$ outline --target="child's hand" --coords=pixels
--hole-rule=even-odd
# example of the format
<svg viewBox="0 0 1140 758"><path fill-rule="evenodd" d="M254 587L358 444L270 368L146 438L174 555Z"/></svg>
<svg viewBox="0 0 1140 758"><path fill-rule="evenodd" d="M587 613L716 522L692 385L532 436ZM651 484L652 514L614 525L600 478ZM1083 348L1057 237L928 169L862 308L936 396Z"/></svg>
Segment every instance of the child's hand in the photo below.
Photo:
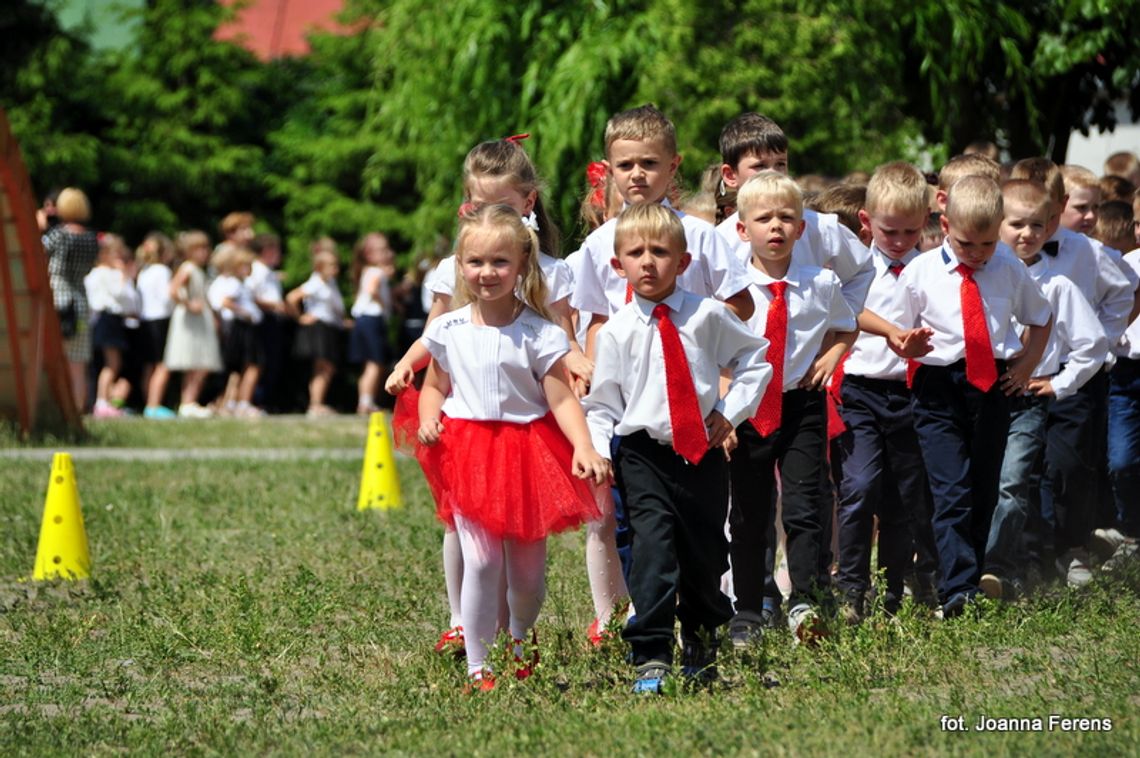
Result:
<svg viewBox="0 0 1140 758"><path fill-rule="evenodd" d="M612 480L612 464L609 460L599 455L592 447L577 449L573 452L572 465L572 472L577 478L592 480L594 484L599 486Z"/></svg>
<svg viewBox="0 0 1140 758"><path fill-rule="evenodd" d="M420 443L430 447L438 442L444 430L444 426L439 418L434 418L421 424L417 436Z"/></svg>
<svg viewBox="0 0 1140 758"><path fill-rule="evenodd" d="M204 307L204 302L200 299L191 299L186 302L187 311L192 314L202 314Z"/></svg>
<svg viewBox="0 0 1140 758"><path fill-rule="evenodd" d="M820 389L828 383L843 354L837 354L833 351L827 351L817 357L812 366L799 384L799 388L813 390Z"/></svg>
<svg viewBox="0 0 1140 758"><path fill-rule="evenodd" d="M588 386L591 379L594 368L594 362L587 358L584 354L577 350L572 350L565 356L565 363L572 377L576 379L580 379L585 386Z"/></svg>
<svg viewBox="0 0 1140 758"><path fill-rule="evenodd" d="M1025 358L1024 353L1020 353L1007 362L1007 372L999 378L1002 390L1007 396L1020 395L1024 393L1031 380L1031 374L1034 367Z"/></svg>
<svg viewBox="0 0 1140 758"><path fill-rule="evenodd" d="M414 372L410 366L399 361L393 368L391 373L385 381L384 390L391 395L397 395L403 391L411 384L414 379Z"/></svg>
<svg viewBox="0 0 1140 758"><path fill-rule="evenodd" d="M900 330L893 335L888 341L889 348L897 355L903 358L912 359L922 357L933 350L932 340L933 330L928 327L923 327L904 331Z"/></svg>
<svg viewBox="0 0 1140 758"><path fill-rule="evenodd" d="M727 436L721 446L725 456L726 460L731 461L731 453L738 445L738 439L734 428Z"/></svg>
<svg viewBox="0 0 1140 758"><path fill-rule="evenodd" d="M318 320L314 315L307 313L300 316L298 320L299 324L304 325L310 325L316 323Z"/></svg>
<svg viewBox="0 0 1140 758"><path fill-rule="evenodd" d="M1041 397L1055 397L1055 391L1049 378L1033 378L1028 381L1027 393Z"/></svg>
<svg viewBox="0 0 1140 758"><path fill-rule="evenodd" d="M719 412L714 410L705 418L705 424L708 431L708 449L722 446L725 442L729 435L733 433L734 429L729 421Z"/></svg>

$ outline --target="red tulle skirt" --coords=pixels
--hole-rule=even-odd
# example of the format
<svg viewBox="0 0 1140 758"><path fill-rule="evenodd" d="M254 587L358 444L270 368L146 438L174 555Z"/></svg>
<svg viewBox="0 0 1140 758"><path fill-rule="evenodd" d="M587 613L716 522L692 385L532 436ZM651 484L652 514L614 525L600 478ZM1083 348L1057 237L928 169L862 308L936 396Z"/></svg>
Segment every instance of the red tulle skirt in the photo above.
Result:
<svg viewBox="0 0 1140 758"><path fill-rule="evenodd" d="M418 405L420 394L419 382L409 384L396 398L392 421L394 442L397 449L409 454L413 454L418 444L417 439L419 424Z"/></svg>
<svg viewBox="0 0 1140 758"><path fill-rule="evenodd" d="M457 513L500 538L531 542L601 517L591 484L574 476L571 471L573 449L550 413L539 420L525 424L497 421L476 421L443 417L444 430L439 443L431 447L416 444L415 452L436 501L438 518L452 527Z"/></svg>

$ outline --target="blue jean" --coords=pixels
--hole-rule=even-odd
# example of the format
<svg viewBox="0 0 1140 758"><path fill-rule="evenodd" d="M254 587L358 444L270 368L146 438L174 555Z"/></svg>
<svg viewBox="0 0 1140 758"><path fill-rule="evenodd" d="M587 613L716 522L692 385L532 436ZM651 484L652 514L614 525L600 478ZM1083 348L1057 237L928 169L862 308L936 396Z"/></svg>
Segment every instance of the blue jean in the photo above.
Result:
<svg viewBox="0 0 1140 758"><path fill-rule="evenodd" d="M1133 537L1140 537L1140 361L1120 357L1110 375L1108 430L1108 461L1117 518L1122 532Z"/></svg>
<svg viewBox="0 0 1140 758"><path fill-rule="evenodd" d="M1027 559L1023 535L1030 508L1034 485L1040 483L1040 472L1046 441L1046 425L1049 402L1048 398L1030 397L1011 398L1010 426L1000 475L998 497L991 522L984 561L985 571L1002 577L1024 579L1024 569Z"/></svg>

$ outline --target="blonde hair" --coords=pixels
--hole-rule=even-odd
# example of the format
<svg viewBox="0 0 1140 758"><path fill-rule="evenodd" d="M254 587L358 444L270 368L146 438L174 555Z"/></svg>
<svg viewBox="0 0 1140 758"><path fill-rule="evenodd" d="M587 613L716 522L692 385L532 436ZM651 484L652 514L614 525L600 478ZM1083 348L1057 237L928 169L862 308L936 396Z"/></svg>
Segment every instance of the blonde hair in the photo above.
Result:
<svg viewBox="0 0 1140 758"><path fill-rule="evenodd" d="M120 257L126 260L130 258L130 251L123 239L119 234L109 233L100 233L98 240L99 256L99 260L110 260L110 258L115 256Z"/></svg>
<svg viewBox="0 0 1140 758"><path fill-rule="evenodd" d="M149 233L136 250L136 259L144 266L160 263L168 265L173 261L176 253L173 241L166 235L160 232L155 231Z"/></svg>
<svg viewBox="0 0 1140 758"><path fill-rule="evenodd" d="M740 188L737 194L737 207L742 218L759 204L762 199L774 199L791 204L801 218L803 214L804 194L797 183L789 177L776 171L768 170L757 173L748 179Z"/></svg>
<svg viewBox="0 0 1140 758"><path fill-rule="evenodd" d="M1091 236L1103 243L1110 246L1121 240L1131 240L1134 244L1133 231L1133 222L1134 218L1132 206L1128 202L1114 200L1104 203L1100 207L1095 228ZM1130 243L1129 248L1135 245ZM1120 252L1128 252L1127 249Z"/></svg>
<svg viewBox="0 0 1140 758"><path fill-rule="evenodd" d="M522 257L519 281L515 289L516 297L546 320L555 321L547 306L548 289L539 264L539 241L534 231L526 226L515 209L505 204L492 204L468 211L461 217L455 245L456 287L453 308L472 302L476 299L470 290L462 273L462 263L467 246L472 235L483 230L492 230L515 244Z"/></svg>
<svg viewBox="0 0 1140 758"><path fill-rule="evenodd" d="M605 152L608 158L612 144L618 140L648 141L656 139L661 139L668 154L672 156L677 154L676 134L674 125L663 113L651 104L647 104L640 107L620 112L609 119L605 128L604 139Z"/></svg>
<svg viewBox="0 0 1140 758"><path fill-rule="evenodd" d="M905 216L926 216L929 208L929 186L923 174L913 165L903 161L895 161L878 166L867 185L865 209L868 214L893 213Z"/></svg>
<svg viewBox="0 0 1140 758"><path fill-rule="evenodd" d="M1137 188L1127 179L1121 176L1113 175L1103 175L1099 181L1099 185L1101 192L1101 198L1102 202L1114 201L1121 201L1130 202Z"/></svg>
<svg viewBox="0 0 1140 758"><path fill-rule="evenodd" d="M687 242L683 225L675 213L657 203L628 205L617 217L614 240L615 252L629 237L662 242L672 251L682 253L687 252Z"/></svg>
<svg viewBox="0 0 1140 758"><path fill-rule="evenodd" d="M369 244L375 240L383 240L383 244L392 252L389 239L386 235L380 232L370 232L359 238L353 248L351 270L351 280L354 286L358 286L364 270L368 265L367 258Z"/></svg>
<svg viewBox="0 0 1140 758"><path fill-rule="evenodd" d="M244 227L253 227L255 220L254 214L247 212L231 212L224 217L219 225L219 229L224 237L228 237L238 229Z"/></svg>
<svg viewBox="0 0 1140 758"><path fill-rule="evenodd" d="M994 180L984 176L970 175L956 181L950 191L947 202L946 216L951 224L964 231L973 232L980 232L992 229L999 225L1003 219L1004 207L1001 189Z"/></svg>
<svg viewBox="0 0 1140 758"><path fill-rule="evenodd" d="M1023 179L1014 179L1001 184L1003 203L1016 202L1023 203L1032 208L1034 213L1042 213L1045 217L1045 221L1048 222L1051 210L1052 199L1046 189L1039 183Z"/></svg>
<svg viewBox="0 0 1140 758"><path fill-rule="evenodd" d="M72 187L68 187L60 191L55 203L57 216L62 223L84 223L90 220L91 213L89 201L86 195L82 190Z"/></svg>
<svg viewBox="0 0 1140 758"><path fill-rule="evenodd" d="M180 232L177 236L176 245L179 256L184 261L188 259L190 250L200 247L210 248L210 240L207 234L200 230L193 229Z"/></svg>
<svg viewBox="0 0 1140 758"><path fill-rule="evenodd" d="M336 265L339 269L339 258L336 253L328 250L319 249L312 256L313 269L315 271L325 265Z"/></svg>
<svg viewBox="0 0 1140 758"><path fill-rule="evenodd" d="M957 181L967 176L982 176L990 179L996 183L1001 180L1001 169L997 162L981 153L972 153L955 156L944 165L939 173L939 189L943 191L949 191Z"/></svg>
<svg viewBox="0 0 1140 758"><path fill-rule="evenodd" d="M1104 174L1119 176L1131 180L1133 173L1140 170L1140 160L1135 153L1127 151L1119 151L1111 155L1105 160L1104 167Z"/></svg>
<svg viewBox="0 0 1140 758"><path fill-rule="evenodd" d="M542 200L543 187L536 168L529 155L516 139L501 139L480 143L468 153L464 161L463 170L465 195L470 196L471 182L474 176L508 180L514 189L525 196L534 191L535 195L533 210L538 227L537 233L541 250L552 256L560 256L561 248L559 229L549 215Z"/></svg>
<svg viewBox="0 0 1140 758"><path fill-rule="evenodd" d="M313 241L310 247L310 251L314 264L319 253L330 253L336 256L338 251L336 241L328 235L324 235Z"/></svg>
<svg viewBox="0 0 1140 758"><path fill-rule="evenodd" d="M233 275L244 265L252 265L255 255L248 248L230 243L223 243L214 254L212 264L220 274Z"/></svg>
<svg viewBox="0 0 1140 758"><path fill-rule="evenodd" d="M1010 170L1009 179L1024 179L1037 182L1043 186L1059 210L1063 206L1067 192L1060 168L1052 161L1043 157L1036 157L1019 160Z"/></svg>
<svg viewBox="0 0 1140 758"><path fill-rule="evenodd" d="M1100 189L1099 179L1092 171L1082 166L1067 164L1059 167L1063 180L1066 194L1071 194L1076 189Z"/></svg>

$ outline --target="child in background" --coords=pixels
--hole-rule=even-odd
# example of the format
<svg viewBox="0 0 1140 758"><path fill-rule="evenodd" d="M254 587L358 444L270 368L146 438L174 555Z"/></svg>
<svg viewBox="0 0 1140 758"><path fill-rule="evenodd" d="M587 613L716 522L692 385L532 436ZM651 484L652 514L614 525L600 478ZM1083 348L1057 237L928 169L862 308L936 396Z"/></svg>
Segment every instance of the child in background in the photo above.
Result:
<svg viewBox="0 0 1140 758"><path fill-rule="evenodd" d="M618 310L597 333L597 362L591 391L584 402L595 451L612 460L633 535L629 585L636 610L622 633L632 649L631 662L636 666L635 693L660 693L673 667L676 620L681 622L683 676L705 682L716 677L717 631L732 615L731 604L718 585L728 563L724 527L728 504L727 458L718 448L731 449L732 428L753 414L772 372L764 362L765 341L742 324L723 303L682 290L678 278L690 263L685 222L659 203L643 202L628 207L614 223L614 267L633 289L630 303ZM721 372L731 381L722 399L719 391ZM620 446L610 444L617 433L623 436Z"/></svg>
<svg viewBox="0 0 1140 758"><path fill-rule="evenodd" d="M251 266L251 272L246 282L263 317L255 329L263 359L258 385L254 393L253 404L268 411L273 412L280 407L277 396L277 389L284 367L283 342L287 311L284 301L279 268L281 261L281 241L277 235L265 233L256 235L250 245L256 257Z"/></svg>
<svg viewBox="0 0 1140 758"><path fill-rule="evenodd" d="M940 593L944 619L961 615L977 594L1009 426L1009 395L1024 392L1047 344L1051 320L1050 305L1026 269L1003 245L999 252L999 236L1003 213L1001 190L993 179L968 175L952 184L941 223L946 237L942 249L918 256L900 275L897 299L902 327L926 327L933 331L933 350L922 358L913 380L915 430L920 443L934 502L933 524L940 566ZM1026 326L1023 339L1017 324Z"/></svg>
<svg viewBox="0 0 1140 758"><path fill-rule="evenodd" d="M532 675L537 650L529 663L523 661L525 638L532 635L545 592L545 536L598 516L588 479L599 485L610 477L609 464L593 450L583 413L569 386L564 359L570 348L564 331L549 320L544 280L538 265L539 240L510 205L486 205L461 219L456 250L461 276L457 279L456 302L464 306L430 324L423 338L433 356L419 401L419 458L431 486L442 521L454 523L462 548L464 568L460 602L471 688L488 691L495 684L486 656L498 628L501 577L506 576L510 630L519 679Z"/></svg>
<svg viewBox="0 0 1140 758"><path fill-rule="evenodd" d="M263 316L256 304L252 290L246 284L254 259L253 253L245 247L232 247L214 255L213 265L218 275L208 288L208 301L221 318L221 339L224 368L228 375L221 405L224 414L244 418L256 418L266 414L252 404L253 394L258 382L263 355L261 343L257 339L256 328Z"/></svg>
<svg viewBox="0 0 1140 758"><path fill-rule="evenodd" d="M229 242L241 246L248 246L255 236L254 228L255 218L253 214L248 212L237 211L227 214L220 223L219 227L223 240L219 245Z"/></svg>
<svg viewBox="0 0 1140 758"><path fill-rule="evenodd" d="M83 280L91 316L92 348L102 354L103 365L98 375L96 398L93 410L94 418L115 418L123 416L123 411L111 405L111 392L122 368L124 352L129 346L123 317L134 314L135 298L133 283L127 269L126 249L121 237L106 233L100 236L96 264Z"/></svg>
<svg viewBox="0 0 1140 758"><path fill-rule="evenodd" d="M357 414L367 415L379 409L374 400L389 353L387 315L392 309L389 281L395 273L394 255L384 234L372 233L361 238L354 248L352 275L357 293L351 311L354 322L349 349L349 363L364 366L358 381L358 395Z"/></svg>
<svg viewBox="0 0 1140 758"><path fill-rule="evenodd" d="M940 219L941 213L930 213L921 232L917 247L920 252L926 252L941 247L944 237L941 227Z"/></svg>
<svg viewBox="0 0 1140 758"><path fill-rule="evenodd" d="M320 249L313 257L313 272L307 281L287 294L286 301L295 312L303 306L304 310L299 319L301 325L295 349L297 357L313 361L312 375L309 385L309 406L306 415L312 419L335 415L335 411L325 403L327 392L340 358L342 337L345 321L343 300L336 281L339 273L339 262L335 253Z"/></svg>
<svg viewBox="0 0 1140 758"><path fill-rule="evenodd" d="M1044 452L1049 403L1072 395L1099 371L1107 356L1108 342L1093 310L1073 283L1050 268L1053 259L1040 253L1047 237L1051 198L1040 184L1025 180L1011 180L1002 186L1004 214L1001 230L1002 241L1011 248L1041 287L1053 311L1053 326L1044 355L1034 370L1026 392L1010 397L1010 428L1001 470L998 499L987 538L984 573L978 582L982 592L993 599L1014 599L1022 593L1027 561L1022 538L1033 495L1032 484L1040 480L1038 464ZM1058 550L1081 549L1091 529L1089 514L1063 506L1054 512L1054 543Z"/></svg>
<svg viewBox="0 0 1140 758"><path fill-rule="evenodd" d="M762 633L765 586L770 583L765 553L774 522L778 471L789 572L792 584L788 622L796 641L810 641L825 632L816 611L824 589L819 582L820 556L826 542L824 520L831 520L833 498L825 495L827 430L823 387L856 337L856 318L843 295L841 282L832 270L793 263L793 248L804 232L803 194L795 182L780 172L766 171L754 175L737 191L738 236L753 251L749 266L752 296L758 306L747 326L769 342L767 358L774 375L754 416L735 430L739 445L730 462L732 500L729 512L730 548L736 614L728 627L734 647L746 647Z"/></svg>
<svg viewBox="0 0 1140 758"><path fill-rule="evenodd" d="M1121 252L1128 252L1136 247L1133 229L1134 225L1133 208L1128 202L1110 201L1100 204L1099 209L1097 223L1091 236L1106 246Z"/></svg>
<svg viewBox="0 0 1140 758"><path fill-rule="evenodd" d="M1140 161L1135 152L1119 151L1109 156L1105 161L1103 168L1103 174L1118 176L1127 180L1135 187L1140 187Z"/></svg>
<svg viewBox="0 0 1140 758"><path fill-rule="evenodd" d="M805 204L805 208L823 214L834 214L842 224L854 233L864 245L870 246L872 239L871 231L860 221L859 212L864 209L867 184L845 184L832 185Z"/></svg>
<svg viewBox="0 0 1140 758"><path fill-rule="evenodd" d="M1130 202L1133 195L1137 188L1125 178L1117 176L1107 175L1101 177L1098 182L1102 204L1111 201L1117 201Z"/></svg>
<svg viewBox="0 0 1140 758"><path fill-rule="evenodd" d="M1100 188L1099 181L1095 174L1083 167L1074 165L1064 165L1059 168L1064 181L1065 192L1068 198L1061 215L1060 225L1068 229L1090 237L1096 226L1100 197Z"/></svg>
<svg viewBox="0 0 1140 758"><path fill-rule="evenodd" d="M169 379L169 370L163 361L169 327L174 305L171 297L170 284L173 274L170 267L175 257L175 245L164 233L150 232L139 247L136 256L141 269L137 277L137 287L141 301L140 315L141 357L143 364L142 383L146 398L144 417L148 419L168 420L176 417L176 413L162 404Z"/></svg>
<svg viewBox="0 0 1140 758"><path fill-rule="evenodd" d="M207 302L205 266L210 256L210 242L206 234L200 230L182 231L177 237L177 247L183 261L171 280L169 289L174 306L163 361L171 372L184 372L178 416L188 418L209 418L213 413L198 402L203 383L210 372L221 371L222 365L214 316Z"/></svg>
<svg viewBox="0 0 1140 758"><path fill-rule="evenodd" d="M1115 349L1116 363L1110 375L1110 385L1108 401L1108 464L1118 530L1097 529L1095 535L1103 540L1109 531L1118 531L1121 537L1105 567L1117 566L1125 559L1137 555L1137 540L1140 536L1140 318L1134 308L1131 322ZM1123 256L1123 263L1140 276L1140 223L1135 223L1135 249ZM1136 192L1133 213L1140 213L1140 192Z"/></svg>

